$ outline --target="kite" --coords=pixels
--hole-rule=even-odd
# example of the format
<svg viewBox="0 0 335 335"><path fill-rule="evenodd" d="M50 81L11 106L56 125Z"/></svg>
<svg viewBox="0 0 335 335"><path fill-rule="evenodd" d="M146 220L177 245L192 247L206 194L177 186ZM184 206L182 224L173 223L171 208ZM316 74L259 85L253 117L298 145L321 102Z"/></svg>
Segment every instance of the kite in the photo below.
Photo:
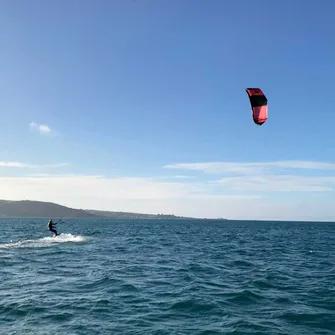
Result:
<svg viewBox="0 0 335 335"><path fill-rule="evenodd" d="M261 125L267 121L268 117L268 104L267 99L260 88L247 88L246 91L249 97L250 102L252 109L253 120L257 125Z"/></svg>

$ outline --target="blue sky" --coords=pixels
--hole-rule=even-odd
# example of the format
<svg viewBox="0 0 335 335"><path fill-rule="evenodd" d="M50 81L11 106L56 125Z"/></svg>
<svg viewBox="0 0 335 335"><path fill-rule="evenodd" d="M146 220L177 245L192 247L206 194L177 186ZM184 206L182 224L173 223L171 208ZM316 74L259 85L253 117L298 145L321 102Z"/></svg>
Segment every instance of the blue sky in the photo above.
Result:
<svg viewBox="0 0 335 335"><path fill-rule="evenodd" d="M335 2L324 0L321 5L314 1L188 1L121 0L117 1L35 1L4 1L0 2L0 106L2 119L0 123L0 198L55 201L68 206L198 216L261 219L286 219L335 220L334 192L335 188L334 130L335 106L333 95L335 72L334 20ZM269 101L269 119L261 128L253 123L248 99L245 87L261 87Z"/></svg>

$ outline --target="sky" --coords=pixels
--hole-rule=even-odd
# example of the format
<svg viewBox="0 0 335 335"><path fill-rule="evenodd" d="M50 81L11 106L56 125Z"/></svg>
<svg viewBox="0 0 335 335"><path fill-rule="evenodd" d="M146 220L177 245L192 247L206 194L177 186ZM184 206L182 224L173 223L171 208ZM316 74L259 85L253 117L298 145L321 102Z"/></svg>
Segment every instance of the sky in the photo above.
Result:
<svg viewBox="0 0 335 335"><path fill-rule="evenodd" d="M334 90L335 84L334 1L288 0L281 1L163 0L70 0L33 1L5 0L0 2L0 199L50 201L76 208L172 214L195 217L262 220L335 220L335 107ZM249 100L245 91L247 87L260 87L268 98L269 118L261 127L253 123Z"/></svg>

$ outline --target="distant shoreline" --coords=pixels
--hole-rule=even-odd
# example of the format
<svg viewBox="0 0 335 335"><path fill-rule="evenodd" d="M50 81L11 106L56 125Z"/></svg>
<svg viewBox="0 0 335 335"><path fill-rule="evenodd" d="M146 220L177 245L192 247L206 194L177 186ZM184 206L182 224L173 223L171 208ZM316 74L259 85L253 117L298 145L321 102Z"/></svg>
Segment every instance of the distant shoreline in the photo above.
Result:
<svg viewBox="0 0 335 335"><path fill-rule="evenodd" d="M109 211L86 209L78 209L72 208L55 203L30 200L22 200L18 201L6 200L0 200L0 218L68 218L97 219L140 219L173 220L228 220L224 218L201 218L178 216L171 214L145 214L129 212Z"/></svg>

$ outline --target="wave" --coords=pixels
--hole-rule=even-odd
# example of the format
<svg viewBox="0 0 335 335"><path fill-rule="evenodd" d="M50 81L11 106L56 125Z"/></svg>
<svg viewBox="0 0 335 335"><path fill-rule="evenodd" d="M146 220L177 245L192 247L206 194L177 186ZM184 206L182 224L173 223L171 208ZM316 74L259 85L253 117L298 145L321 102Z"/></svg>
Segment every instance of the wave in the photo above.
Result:
<svg viewBox="0 0 335 335"><path fill-rule="evenodd" d="M0 244L0 248L31 248L48 247L54 244L65 243L73 242L74 243L83 242L87 241L85 237L80 235L73 235L69 233L61 233L60 235L53 237L44 237L39 239L33 240L29 239L16 242L12 242L12 240L10 243Z"/></svg>

